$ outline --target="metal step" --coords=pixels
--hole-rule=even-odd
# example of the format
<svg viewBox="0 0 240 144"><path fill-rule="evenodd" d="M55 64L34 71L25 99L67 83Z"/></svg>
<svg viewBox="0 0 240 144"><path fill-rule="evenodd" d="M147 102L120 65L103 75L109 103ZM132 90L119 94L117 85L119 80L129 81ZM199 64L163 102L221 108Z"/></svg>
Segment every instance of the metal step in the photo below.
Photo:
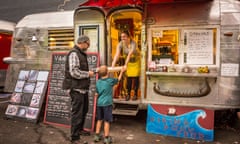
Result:
<svg viewBox="0 0 240 144"><path fill-rule="evenodd" d="M140 104L140 100L131 100L127 101L124 99L115 99L114 97L113 102L116 104L123 104L136 105Z"/></svg>
<svg viewBox="0 0 240 144"><path fill-rule="evenodd" d="M138 103L134 104L133 103L129 104L123 103L114 103L113 112L113 114L117 115L121 115L136 116L137 114L139 109L138 108Z"/></svg>
<svg viewBox="0 0 240 144"><path fill-rule="evenodd" d="M135 110L130 110L118 109L114 109L113 112L114 115L125 115L132 116L136 116L138 112L138 110L133 111Z"/></svg>

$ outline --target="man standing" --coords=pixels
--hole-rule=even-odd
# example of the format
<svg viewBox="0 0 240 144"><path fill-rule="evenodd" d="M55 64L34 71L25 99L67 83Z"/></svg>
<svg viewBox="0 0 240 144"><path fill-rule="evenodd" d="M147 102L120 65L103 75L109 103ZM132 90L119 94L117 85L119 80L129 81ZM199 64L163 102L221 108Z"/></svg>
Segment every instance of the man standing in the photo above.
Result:
<svg viewBox="0 0 240 144"><path fill-rule="evenodd" d="M74 47L68 54L66 59L65 70L65 78L63 82L63 89L65 89L69 90L69 93L71 97L71 142L76 144L80 143L80 136L81 134L85 134L87 133L83 129L84 124L86 115L88 111L88 93L90 82L90 77L94 76L94 72L89 70L86 51L89 47L90 42L89 37L83 35L78 38L77 43Z"/></svg>

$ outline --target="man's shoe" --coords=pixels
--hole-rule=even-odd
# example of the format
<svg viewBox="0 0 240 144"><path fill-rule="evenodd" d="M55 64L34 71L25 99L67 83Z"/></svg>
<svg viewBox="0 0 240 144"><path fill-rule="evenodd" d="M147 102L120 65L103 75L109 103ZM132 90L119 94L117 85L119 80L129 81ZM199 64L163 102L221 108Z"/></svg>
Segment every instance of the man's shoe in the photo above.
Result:
<svg viewBox="0 0 240 144"><path fill-rule="evenodd" d="M80 139L78 140L71 140L71 144L81 144Z"/></svg>
<svg viewBox="0 0 240 144"><path fill-rule="evenodd" d="M83 136L90 136L90 132L83 130L82 131L81 130L79 134Z"/></svg>
<svg viewBox="0 0 240 144"><path fill-rule="evenodd" d="M87 141L83 141L79 139L80 140L73 140L72 139L71 144L88 144L88 142Z"/></svg>
<svg viewBox="0 0 240 144"><path fill-rule="evenodd" d="M72 144L79 142L80 142L81 138L79 137L73 137L69 138L69 139Z"/></svg>

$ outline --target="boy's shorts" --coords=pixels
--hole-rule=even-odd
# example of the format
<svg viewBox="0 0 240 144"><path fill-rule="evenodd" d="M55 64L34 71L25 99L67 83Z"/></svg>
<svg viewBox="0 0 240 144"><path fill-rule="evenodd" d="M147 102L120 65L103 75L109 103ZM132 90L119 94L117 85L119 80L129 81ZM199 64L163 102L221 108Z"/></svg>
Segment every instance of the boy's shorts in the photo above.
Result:
<svg viewBox="0 0 240 144"><path fill-rule="evenodd" d="M112 110L112 105L108 105L110 106L97 106L97 120L101 120L109 122L112 122L113 121Z"/></svg>

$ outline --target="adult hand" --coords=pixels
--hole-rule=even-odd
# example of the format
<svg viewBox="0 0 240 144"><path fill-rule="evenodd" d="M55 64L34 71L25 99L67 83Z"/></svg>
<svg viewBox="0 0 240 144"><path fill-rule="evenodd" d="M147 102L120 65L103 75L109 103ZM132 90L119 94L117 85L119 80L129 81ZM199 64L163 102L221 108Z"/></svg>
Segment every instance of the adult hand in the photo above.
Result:
<svg viewBox="0 0 240 144"><path fill-rule="evenodd" d="M128 70L127 69L127 65L124 65L123 68L124 71Z"/></svg>
<svg viewBox="0 0 240 144"><path fill-rule="evenodd" d="M125 69L124 65L121 69L121 71L122 73L126 71L126 67Z"/></svg>
<svg viewBox="0 0 240 144"><path fill-rule="evenodd" d="M94 76L94 72L93 71L89 71L89 77L93 77Z"/></svg>

